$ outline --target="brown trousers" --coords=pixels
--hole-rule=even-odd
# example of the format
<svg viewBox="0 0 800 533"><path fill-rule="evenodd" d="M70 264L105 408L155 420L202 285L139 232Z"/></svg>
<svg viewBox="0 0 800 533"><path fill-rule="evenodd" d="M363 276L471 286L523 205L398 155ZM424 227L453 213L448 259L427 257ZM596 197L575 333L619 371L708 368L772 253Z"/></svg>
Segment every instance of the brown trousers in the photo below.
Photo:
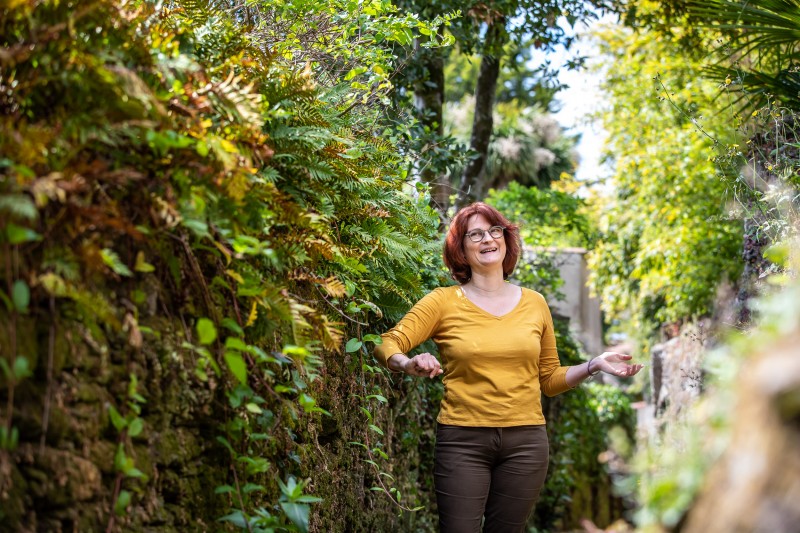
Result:
<svg viewBox="0 0 800 533"><path fill-rule="evenodd" d="M484 516L483 533L515 533L524 531L528 518L536 504L547 473L549 453L549 446L545 425L535 425L498 428L491 427L466 427L438 424L437 431L434 477L438 508L440 533L481 533L481 523Z"/></svg>

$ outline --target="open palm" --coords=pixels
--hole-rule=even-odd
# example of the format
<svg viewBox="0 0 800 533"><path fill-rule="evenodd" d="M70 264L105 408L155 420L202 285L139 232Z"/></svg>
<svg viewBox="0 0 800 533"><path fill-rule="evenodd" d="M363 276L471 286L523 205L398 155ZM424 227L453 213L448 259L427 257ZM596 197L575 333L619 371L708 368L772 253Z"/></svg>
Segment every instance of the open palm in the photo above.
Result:
<svg viewBox="0 0 800 533"><path fill-rule="evenodd" d="M598 368L603 372L620 377L630 377L638 373L644 366L643 364L631 364L627 362L633 359L631 355L624 354L616 352L605 352L594 359L592 363L592 369Z"/></svg>

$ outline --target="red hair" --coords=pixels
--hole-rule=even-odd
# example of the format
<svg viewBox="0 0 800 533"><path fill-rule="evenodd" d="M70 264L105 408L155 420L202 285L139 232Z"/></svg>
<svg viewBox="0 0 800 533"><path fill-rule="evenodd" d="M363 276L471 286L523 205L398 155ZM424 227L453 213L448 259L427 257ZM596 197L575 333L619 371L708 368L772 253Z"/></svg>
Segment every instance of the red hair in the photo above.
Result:
<svg viewBox="0 0 800 533"><path fill-rule="evenodd" d="M472 273L464 251L464 240L470 218L475 215L481 215L493 226L497 225L505 227L504 235L506 247L506 253L503 263L503 276L506 280L513 271L520 255L521 250L519 232L519 226L510 222L495 208L482 202L475 202L463 208L454 216L445 239L443 254L444 262L450 271L453 278L461 284L467 283L471 278Z"/></svg>

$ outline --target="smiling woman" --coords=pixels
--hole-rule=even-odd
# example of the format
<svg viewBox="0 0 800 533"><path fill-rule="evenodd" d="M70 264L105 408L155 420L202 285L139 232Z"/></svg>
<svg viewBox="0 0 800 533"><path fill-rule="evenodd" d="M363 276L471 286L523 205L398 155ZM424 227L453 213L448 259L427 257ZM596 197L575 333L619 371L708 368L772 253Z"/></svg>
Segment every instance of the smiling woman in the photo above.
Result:
<svg viewBox="0 0 800 533"><path fill-rule="evenodd" d="M549 449L540 393L550 396L569 390L600 370L623 378L636 374L643 365L625 363L632 357L609 351L578 366L561 366L556 347L553 322L547 303L538 292L507 283L520 255L519 228L491 206L479 202L465 207L454 216L445 241L444 262L459 285L436 289L420 300L396 326L383 335L375 354L388 368L414 376L434 378L442 374L445 391L437 421L434 476L441 532L478 531L485 516L483 532L522 532L540 494L547 471ZM405 354L431 337L437 345L442 362L428 352L409 358Z"/></svg>

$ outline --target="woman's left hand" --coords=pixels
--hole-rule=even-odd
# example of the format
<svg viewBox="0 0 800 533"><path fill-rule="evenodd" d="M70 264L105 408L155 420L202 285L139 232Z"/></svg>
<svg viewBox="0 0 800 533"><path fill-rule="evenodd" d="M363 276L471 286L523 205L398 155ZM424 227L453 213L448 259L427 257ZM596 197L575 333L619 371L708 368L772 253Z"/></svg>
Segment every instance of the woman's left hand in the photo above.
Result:
<svg viewBox="0 0 800 533"><path fill-rule="evenodd" d="M616 352L605 352L592 360L591 365L591 371L594 372L599 368L600 371L619 377L630 377L638 373L644 366L643 364L629 364L626 362L631 360L633 356Z"/></svg>

